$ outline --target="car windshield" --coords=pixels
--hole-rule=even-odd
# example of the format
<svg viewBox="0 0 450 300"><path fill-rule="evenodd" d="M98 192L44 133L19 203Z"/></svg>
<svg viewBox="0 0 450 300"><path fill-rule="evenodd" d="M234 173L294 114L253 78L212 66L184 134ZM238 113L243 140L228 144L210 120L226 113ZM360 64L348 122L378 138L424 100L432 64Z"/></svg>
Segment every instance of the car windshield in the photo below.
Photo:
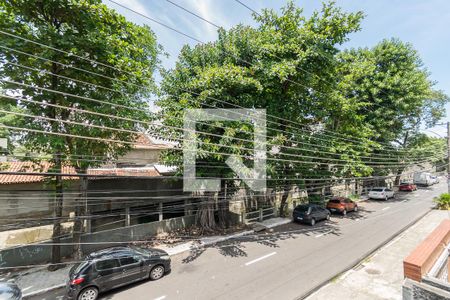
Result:
<svg viewBox="0 0 450 300"><path fill-rule="evenodd" d="M129 247L135 252L142 255L148 255L151 250L150 249L146 249L136 246L133 246L135 245Z"/></svg>
<svg viewBox="0 0 450 300"><path fill-rule="evenodd" d="M381 192L384 190L380 188L375 188L377 189L373 189L370 191L377 192Z"/></svg>
<svg viewBox="0 0 450 300"><path fill-rule="evenodd" d="M333 199L328 202L333 203L339 203L342 201L338 199Z"/></svg>

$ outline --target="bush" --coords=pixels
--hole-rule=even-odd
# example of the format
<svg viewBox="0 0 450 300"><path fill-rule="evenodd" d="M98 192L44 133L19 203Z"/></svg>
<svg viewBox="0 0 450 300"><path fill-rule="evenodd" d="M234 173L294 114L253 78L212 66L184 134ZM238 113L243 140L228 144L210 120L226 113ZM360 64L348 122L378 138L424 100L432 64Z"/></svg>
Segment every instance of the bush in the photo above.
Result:
<svg viewBox="0 0 450 300"><path fill-rule="evenodd" d="M312 195L308 195L308 199L309 203L321 205L323 205L325 202L324 196L316 194L310 194Z"/></svg>
<svg viewBox="0 0 450 300"><path fill-rule="evenodd" d="M349 198L350 199L354 201L360 200L360 195L356 194L352 194L348 196Z"/></svg>
<svg viewBox="0 0 450 300"><path fill-rule="evenodd" d="M450 193L443 193L438 197L434 199L434 202L438 204L437 205L439 209L450 210Z"/></svg>

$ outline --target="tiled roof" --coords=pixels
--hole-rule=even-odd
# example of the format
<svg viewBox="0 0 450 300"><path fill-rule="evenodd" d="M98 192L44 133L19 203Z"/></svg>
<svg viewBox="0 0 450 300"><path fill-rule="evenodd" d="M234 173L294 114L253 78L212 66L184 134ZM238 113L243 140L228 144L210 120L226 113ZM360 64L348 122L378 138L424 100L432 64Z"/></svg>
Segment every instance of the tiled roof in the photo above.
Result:
<svg viewBox="0 0 450 300"><path fill-rule="evenodd" d="M5 172L37 173L49 173L53 172L51 169L51 164L48 162L42 162L38 163L30 162L5 162L0 164L0 171ZM44 180L44 176L36 175L31 175L23 174L19 175L5 174L0 174L0 184L27 183L39 182ZM63 166L62 173L67 174L77 174L74 168L70 166ZM79 178L75 176L64 176L63 179L66 180L75 180Z"/></svg>
<svg viewBox="0 0 450 300"><path fill-rule="evenodd" d="M117 176L154 177L161 176L159 172L153 167L134 167L130 168L110 168L88 169L88 175L106 175ZM53 172L51 169L51 164L48 162L35 163L31 162L6 162L4 163L0 163L0 171L5 172L38 173L49 173ZM44 181L45 176L37 175L32 175L22 174L18 175L8 174L0 174L0 184L32 183ZM74 168L70 166L64 166L62 170L62 174L77 174ZM78 180L79 176L64 176L63 180Z"/></svg>
<svg viewBox="0 0 450 300"><path fill-rule="evenodd" d="M136 143L134 146L135 149L156 149L154 150L162 149L160 150L168 149L173 147L174 146L168 143L155 143L150 136L147 135L143 133L141 134L140 134L136 141Z"/></svg>

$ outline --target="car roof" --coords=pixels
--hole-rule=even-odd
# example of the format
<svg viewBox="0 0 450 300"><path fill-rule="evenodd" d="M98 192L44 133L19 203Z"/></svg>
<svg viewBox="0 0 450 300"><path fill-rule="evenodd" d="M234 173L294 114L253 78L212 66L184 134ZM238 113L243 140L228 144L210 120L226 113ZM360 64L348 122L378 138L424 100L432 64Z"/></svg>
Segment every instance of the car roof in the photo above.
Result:
<svg viewBox="0 0 450 300"><path fill-rule="evenodd" d="M350 198L347 197L337 196L330 199L331 200L338 200L342 201Z"/></svg>
<svg viewBox="0 0 450 300"><path fill-rule="evenodd" d="M305 204L300 204L295 207L321 207L320 205L313 203L303 203Z"/></svg>
<svg viewBox="0 0 450 300"><path fill-rule="evenodd" d="M135 252L132 248L126 247L112 247L114 248L109 248L90 253L87 257L89 259L113 258L125 256L129 256L131 252Z"/></svg>

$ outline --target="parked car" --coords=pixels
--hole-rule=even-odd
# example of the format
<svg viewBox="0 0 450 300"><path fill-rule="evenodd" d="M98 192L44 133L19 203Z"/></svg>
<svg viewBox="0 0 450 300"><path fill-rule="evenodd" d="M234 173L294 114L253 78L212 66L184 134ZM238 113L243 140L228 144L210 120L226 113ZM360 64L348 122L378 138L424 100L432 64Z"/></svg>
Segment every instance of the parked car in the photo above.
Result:
<svg viewBox="0 0 450 300"><path fill-rule="evenodd" d="M166 251L155 249L145 249L137 247L114 247L92 253L81 262L72 267L69 273L69 280L67 284L67 299L85 300L86 299L93 300L97 299L99 293L145 279L157 280L164 276L170 269L170 258Z"/></svg>
<svg viewBox="0 0 450 300"><path fill-rule="evenodd" d="M400 191L410 191L408 192L416 191L417 189L417 185L413 184L414 183L402 182L404 183L400 183L399 190Z"/></svg>
<svg viewBox="0 0 450 300"><path fill-rule="evenodd" d="M307 223L314 227L317 221L324 220L330 220L330 211L322 207L315 204L302 204L304 205L299 205L294 209L293 214L293 221L298 222Z"/></svg>
<svg viewBox="0 0 450 300"><path fill-rule="evenodd" d="M432 182L432 184L436 184L440 182L439 177L437 176L431 176Z"/></svg>
<svg viewBox="0 0 450 300"><path fill-rule="evenodd" d="M326 207L331 213L338 212L344 215L345 215L350 211L356 211L358 210L358 206L355 202L348 198L342 197L335 197L328 201Z"/></svg>
<svg viewBox="0 0 450 300"><path fill-rule="evenodd" d="M427 186L434 184L434 181L432 177L431 173L425 172L415 172L413 176L413 180L414 184L418 185Z"/></svg>
<svg viewBox="0 0 450 300"><path fill-rule="evenodd" d="M377 188L370 189L372 190L368 193L369 199L380 199L387 200L395 197L395 195L394 191L386 187L377 187Z"/></svg>
<svg viewBox="0 0 450 300"><path fill-rule="evenodd" d="M22 298L22 293L20 289L16 284L7 282L0 282L0 300L21 300Z"/></svg>

